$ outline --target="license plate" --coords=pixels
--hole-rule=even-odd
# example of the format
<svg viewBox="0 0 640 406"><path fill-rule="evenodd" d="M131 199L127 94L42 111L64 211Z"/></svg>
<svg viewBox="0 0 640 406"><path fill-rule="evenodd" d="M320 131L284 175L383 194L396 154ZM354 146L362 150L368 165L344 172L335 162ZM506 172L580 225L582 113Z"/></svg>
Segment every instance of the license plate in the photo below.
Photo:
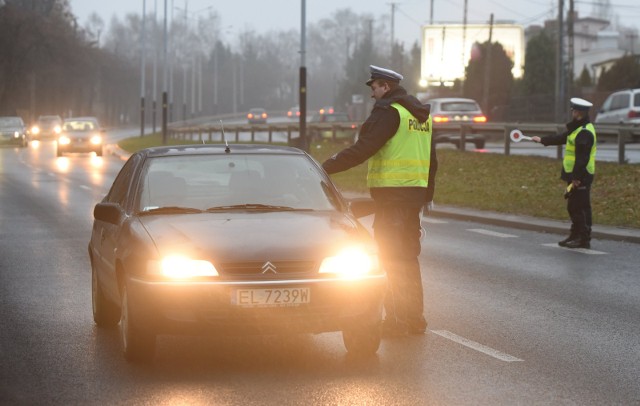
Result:
<svg viewBox="0 0 640 406"><path fill-rule="evenodd" d="M232 304L244 307L274 307L297 306L301 304L310 303L310 288L278 288L276 289L239 289L235 290L231 298Z"/></svg>

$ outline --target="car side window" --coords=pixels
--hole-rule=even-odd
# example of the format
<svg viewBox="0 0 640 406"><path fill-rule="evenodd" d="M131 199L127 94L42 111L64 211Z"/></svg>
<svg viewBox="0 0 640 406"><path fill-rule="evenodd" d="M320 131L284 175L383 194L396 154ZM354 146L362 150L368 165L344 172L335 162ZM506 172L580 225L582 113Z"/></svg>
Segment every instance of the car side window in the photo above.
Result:
<svg viewBox="0 0 640 406"><path fill-rule="evenodd" d="M614 96L611 105L611 110L616 110L626 108L630 107L629 106L630 98L630 94L620 94Z"/></svg>
<svg viewBox="0 0 640 406"><path fill-rule="evenodd" d="M126 209L126 199L128 197L138 160L139 160L138 156L134 155L127 161L115 180L105 200L106 202L115 203Z"/></svg>
<svg viewBox="0 0 640 406"><path fill-rule="evenodd" d="M636 93L635 92L634 99L634 107L640 107L640 92Z"/></svg>

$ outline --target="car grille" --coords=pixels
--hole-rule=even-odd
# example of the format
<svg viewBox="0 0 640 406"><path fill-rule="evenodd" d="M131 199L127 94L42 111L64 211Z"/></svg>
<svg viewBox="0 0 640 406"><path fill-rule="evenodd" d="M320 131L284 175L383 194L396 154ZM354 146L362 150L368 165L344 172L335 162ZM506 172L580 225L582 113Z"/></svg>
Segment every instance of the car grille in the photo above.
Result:
<svg viewBox="0 0 640 406"><path fill-rule="evenodd" d="M244 278L251 279L258 278L266 280L274 280L287 278L308 276L315 273L316 265L314 261L250 261L246 262L239 262L216 264L216 266L222 275L237 278ZM267 262L272 263L271 267L266 266Z"/></svg>

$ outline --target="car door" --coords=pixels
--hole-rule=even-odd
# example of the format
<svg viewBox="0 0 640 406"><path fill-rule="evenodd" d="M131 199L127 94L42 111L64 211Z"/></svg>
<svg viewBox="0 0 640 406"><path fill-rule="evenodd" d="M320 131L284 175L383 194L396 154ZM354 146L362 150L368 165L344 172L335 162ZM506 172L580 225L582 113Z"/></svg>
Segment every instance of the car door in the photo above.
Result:
<svg viewBox="0 0 640 406"><path fill-rule="evenodd" d="M116 270L116 262L115 251L120 232L122 221L118 224L112 224L95 219L93 227L91 244L94 249L94 260L102 285L105 289L105 293L113 300L117 300L119 295L115 270ZM134 190L141 160L141 156L133 155L125 164L115 179L109 192L102 202L114 203L120 206L121 210L126 214L131 212L134 198Z"/></svg>
<svg viewBox="0 0 640 406"><path fill-rule="evenodd" d="M612 123L621 123L626 121L628 112L630 107L630 103L631 97L630 93L627 92L614 95L611 105Z"/></svg>

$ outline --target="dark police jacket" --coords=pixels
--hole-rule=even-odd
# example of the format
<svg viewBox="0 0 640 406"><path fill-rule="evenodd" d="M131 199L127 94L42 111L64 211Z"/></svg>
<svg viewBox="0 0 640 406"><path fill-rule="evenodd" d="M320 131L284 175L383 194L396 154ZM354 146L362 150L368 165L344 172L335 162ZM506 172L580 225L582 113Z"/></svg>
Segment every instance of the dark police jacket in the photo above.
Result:
<svg viewBox="0 0 640 406"><path fill-rule="evenodd" d="M567 173L563 167L560 178L568 183L574 180L579 180L582 186L591 186L595 175L589 173L586 168L589 161L591 149L594 144L594 139L593 134L584 128L576 137L575 142L575 165L572 173ZM566 124L567 131L560 134L541 137L541 143L546 146L551 145L561 145L566 144L567 138L572 132L578 128L591 122L588 117L578 121L574 120Z"/></svg>
<svg viewBox="0 0 640 406"><path fill-rule="evenodd" d="M384 146L397 132L400 122L400 117L398 111L390 105L397 102L405 108L422 123L426 122L430 114L430 106L422 104L417 98L408 94L403 87L399 86L386 94L381 99L376 101L371 113L362 126L356 143L331 157L322 164L326 172L330 174L344 171L365 162ZM370 189L371 196L377 203L410 206L421 206L433 200L435 188L435 178L437 170L437 161L435 145L432 141L428 187L378 187Z"/></svg>

